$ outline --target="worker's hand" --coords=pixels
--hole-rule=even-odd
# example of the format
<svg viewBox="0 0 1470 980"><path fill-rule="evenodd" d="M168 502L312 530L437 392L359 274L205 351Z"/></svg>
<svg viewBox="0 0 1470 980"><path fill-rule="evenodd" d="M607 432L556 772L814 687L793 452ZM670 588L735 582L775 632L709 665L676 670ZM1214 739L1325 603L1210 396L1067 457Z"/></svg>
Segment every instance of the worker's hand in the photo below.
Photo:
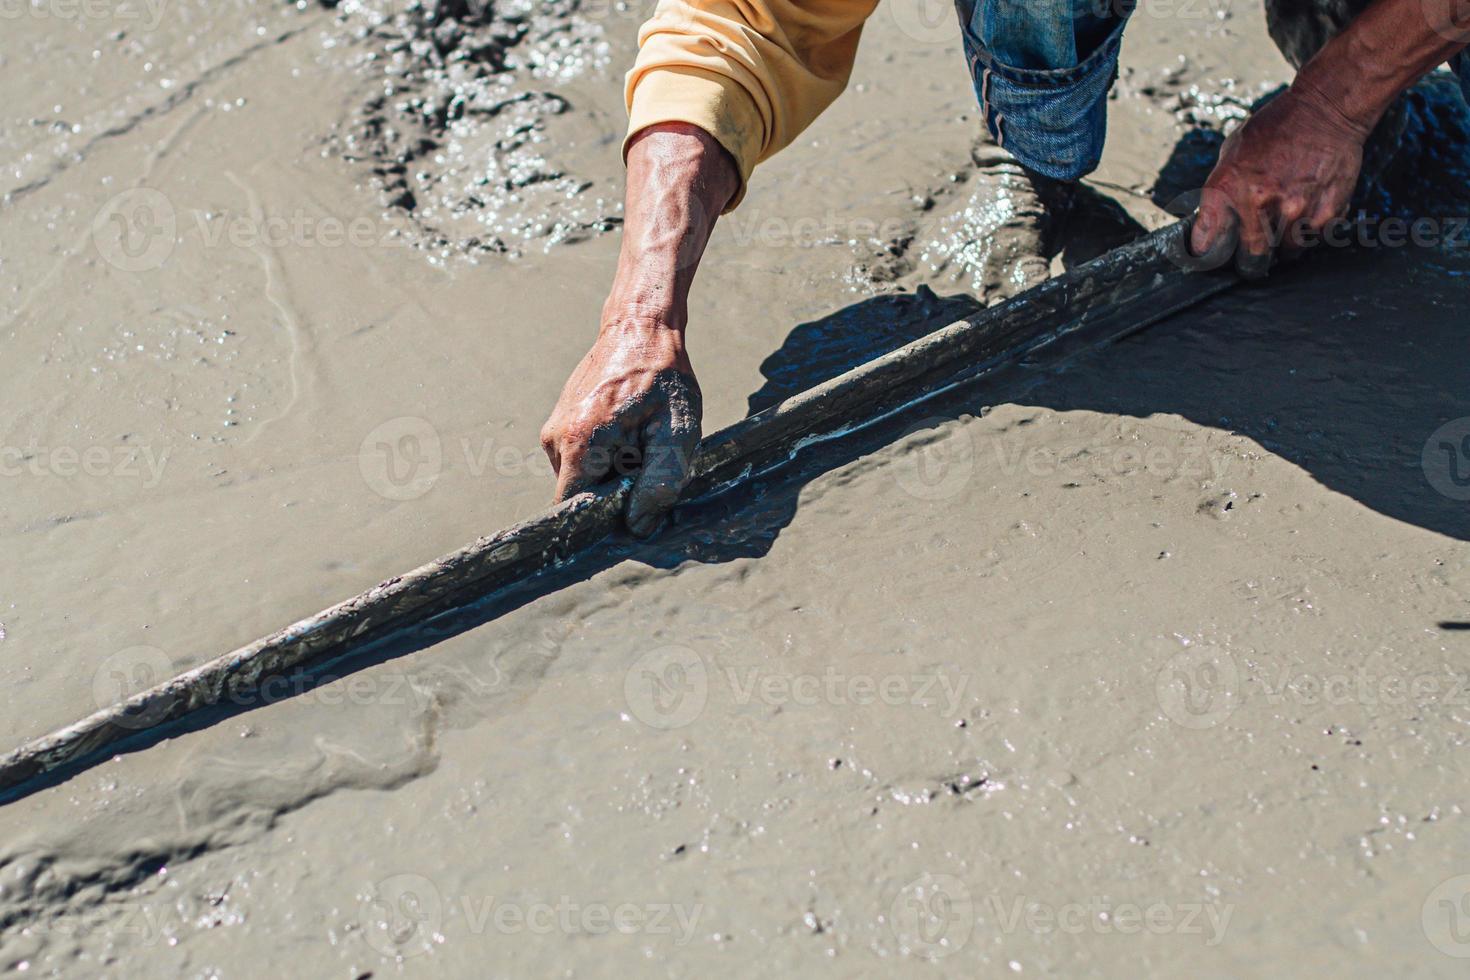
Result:
<svg viewBox="0 0 1470 980"><path fill-rule="evenodd" d="M603 309L598 338L568 380L540 438L557 476L556 500L564 500L603 481L636 473L625 517L628 529L638 536L651 535L688 482L701 431L702 399L684 345L689 292L716 219L740 188L740 174L733 157L709 133L688 123L665 123L644 128L630 140L623 244L613 285Z"/></svg>
<svg viewBox="0 0 1470 980"><path fill-rule="evenodd" d="M557 475L556 500L562 501L603 481L637 472L625 520L635 536L651 535L687 483L701 432L702 398L685 349L683 331L646 316L608 316L594 344L568 380L556 406L541 433L541 442Z"/></svg>
<svg viewBox="0 0 1470 980"><path fill-rule="evenodd" d="M1328 225L1345 214L1361 168L1367 129L1352 121L1313 88L1294 86L1260 109L1225 141L1218 164L1204 187L1191 236L1191 248L1196 256L1210 252L1212 247L1235 231L1239 242L1235 252L1237 269L1248 279L1267 275L1277 245L1292 253L1315 243Z"/></svg>

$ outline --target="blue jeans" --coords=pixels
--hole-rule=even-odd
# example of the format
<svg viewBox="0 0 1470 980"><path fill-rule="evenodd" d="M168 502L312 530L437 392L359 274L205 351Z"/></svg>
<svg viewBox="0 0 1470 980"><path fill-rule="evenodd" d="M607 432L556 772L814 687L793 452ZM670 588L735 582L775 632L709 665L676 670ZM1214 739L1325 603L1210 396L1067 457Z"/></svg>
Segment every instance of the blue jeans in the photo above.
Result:
<svg viewBox="0 0 1470 980"><path fill-rule="evenodd" d="M1077 180L1094 170L1099 163L1105 139L1107 95L1117 75L1122 35L1135 0L955 0L962 28L966 56L987 127L993 138L1027 167L1052 179ZM1470 52L1463 52L1451 62L1470 101ZM1294 17L1290 0L1274 0L1279 13Z"/></svg>

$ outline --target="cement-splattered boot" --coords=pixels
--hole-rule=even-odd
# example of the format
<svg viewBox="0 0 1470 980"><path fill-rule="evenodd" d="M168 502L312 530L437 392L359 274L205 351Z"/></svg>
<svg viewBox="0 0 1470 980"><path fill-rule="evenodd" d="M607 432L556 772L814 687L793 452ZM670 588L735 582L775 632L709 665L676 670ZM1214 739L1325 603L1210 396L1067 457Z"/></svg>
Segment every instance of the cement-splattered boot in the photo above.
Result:
<svg viewBox="0 0 1470 980"><path fill-rule="evenodd" d="M991 306L1049 278L1051 264L1075 196L1076 185L1041 176L1021 165L1010 153L984 138L971 150L975 167L970 196L962 208L945 219L929 249L931 267L948 271L954 279L965 279L981 301Z"/></svg>

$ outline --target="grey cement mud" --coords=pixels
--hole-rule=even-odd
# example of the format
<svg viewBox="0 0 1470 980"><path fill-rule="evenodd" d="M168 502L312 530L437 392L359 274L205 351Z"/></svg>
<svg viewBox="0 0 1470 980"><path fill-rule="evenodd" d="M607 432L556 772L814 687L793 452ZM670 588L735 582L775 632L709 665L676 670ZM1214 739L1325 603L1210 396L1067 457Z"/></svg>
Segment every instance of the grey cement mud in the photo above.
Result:
<svg viewBox="0 0 1470 980"><path fill-rule="evenodd" d="M116 760L0 810L0 967L40 975L497 975L804 971L873 976L929 959L948 972L1450 973L1457 876L1470 873L1464 830L1467 527L1463 502L1434 489L1423 451L1441 423L1469 415L1461 380L1466 269L1455 255L1366 251L1325 257L1262 290L1238 294L1056 374L1010 376L811 459L745 495L700 506L651 547L331 669L342 676ZM5 87L4 442L39 462L4 482L0 731L10 743L69 720L153 669L191 665L542 506L548 489L535 463L535 429L593 330L617 235L531 236L508 252L461 247L477 221L384 209L374 160L343 153L384 80L353 17L262 4L183 6L149 32L105 23L7 22ZM959 287L891 242L931 243L967 198L974 113L952 37L932 43L896 15L873 22L851 94L762 178L717 239L695 300L693 348L714 428L804 377L809 352L836 371L877 329L901 337L904 286ZM1183 131L1177 92L1145 93L1155 75L1203 106L1232 106L1220 92L1264 92L1285 73L1252 7L1223 22L1134 24L1103 188L1147 223L1154 177ZM550 217L617 195L618 85L637 17L605 20L606 61L569 78L513 81L567 99L547 167L594 185ZM163 193L178 225L166 255L116 250L92 220L133 187ZM85 473L82 451L111 453Z"/></svg>

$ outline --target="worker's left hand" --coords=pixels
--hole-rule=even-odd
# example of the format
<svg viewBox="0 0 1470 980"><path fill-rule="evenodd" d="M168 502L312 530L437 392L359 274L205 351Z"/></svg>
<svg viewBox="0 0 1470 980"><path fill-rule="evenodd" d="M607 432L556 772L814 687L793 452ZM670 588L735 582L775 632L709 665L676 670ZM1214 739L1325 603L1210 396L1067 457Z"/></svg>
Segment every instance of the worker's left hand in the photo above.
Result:
<svg viewBox="0 0 1470 980"><path fill-rule="evenodd" d="M1218 164L1204 187L1191 236L1191 248L1196 256L1207 254L1221 236L1230 235L1233 224L1237 230L1236 267L1248 279L1267 275L1275 247L1282 246L1291 253L1313 244L1328 225L1345 214L1360 171L1368 130L1352 121L1312 89L1291 88L1260 109L1225 141Z"/></svg>

